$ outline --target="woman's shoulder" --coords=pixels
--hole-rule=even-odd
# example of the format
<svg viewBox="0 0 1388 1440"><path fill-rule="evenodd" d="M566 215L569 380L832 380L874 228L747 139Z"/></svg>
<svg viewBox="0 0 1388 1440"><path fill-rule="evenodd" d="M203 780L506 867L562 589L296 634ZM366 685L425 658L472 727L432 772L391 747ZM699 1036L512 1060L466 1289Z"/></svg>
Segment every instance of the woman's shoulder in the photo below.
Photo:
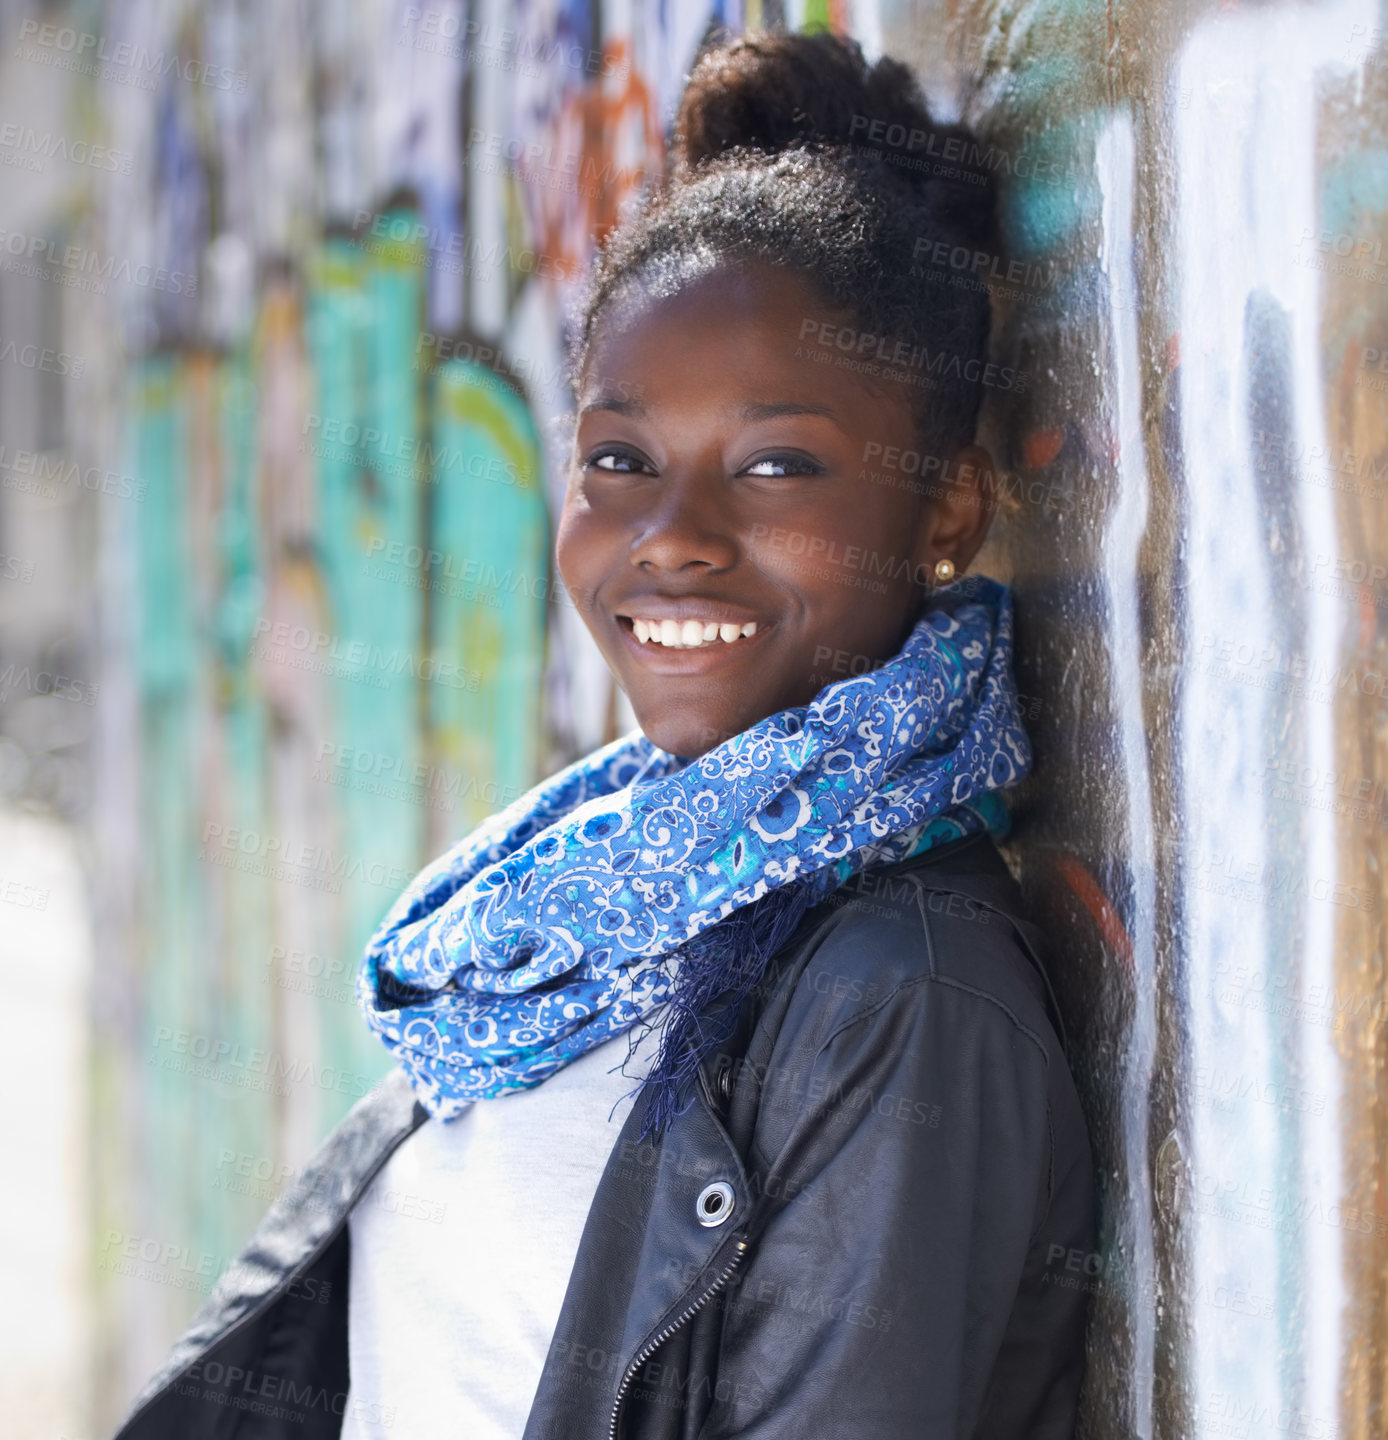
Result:
<svg viewBox="0 0 1388 1440"><path fill-rule="evenodd" d="M1062 1049L1059 1024L1045 971L1041 934L1028 918L1021 893L989 836L981 834L895 865L868 870L841 888L823 907L799 966L794 967L792 1010L810 1005L817 1013L814 1027L824 1032L885 1005L930 1003L931 992L943 988L995 1010L996 1018L1035 1033L1047 1050Z"/></svg>
<svg viewBox="0 0 1388 1440"><path fill-rule="evenodd" d="M841 1136L877 1118L919 1121L876 1130L888 1150L929 1145L936 1133L927 1116L948 1112L953 1137L983 1128L995 1143L1020 1146L1043 1209L1060 1177L1088 1165L1084 1123L1039 956L1038 935L1025 916L1019 893L990 839L884 869L842 890L804 942L747 1051L761 1084L756 1143L760 1155L780 1156L799 1134Z"/></svg>

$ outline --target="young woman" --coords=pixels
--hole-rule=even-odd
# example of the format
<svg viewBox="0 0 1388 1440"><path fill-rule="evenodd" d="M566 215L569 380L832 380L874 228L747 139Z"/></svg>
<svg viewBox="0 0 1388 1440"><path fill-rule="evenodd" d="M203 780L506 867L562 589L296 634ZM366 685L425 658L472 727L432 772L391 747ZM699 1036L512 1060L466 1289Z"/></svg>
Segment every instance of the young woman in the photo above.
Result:
<svg viewBox="0 0 1388 1440"><path fill-rule="evenodd" d="M577 426L557 555L564 581L633 706L641 732L578 762L471 835L416 880L372 941L359 984L366 1015L401 1067L349 1116L271 1213L141 1401L122 1436L334 1436L532 1440L1069 1437L1082 1373L1084 1298L1071 1273L1092 1247L1090 1152L1032 929L992 841L1008 823L1000 795L1030 764L1011 676L1008 590L965 571L990 520L989 457L973 442L989 334L989 300L915 265L923 246L992 247L991 192L932 159L968 137L933 123L906 69L832 38L776 36L721 45L696 66L678 115L670 181L601 253L575 347Z"/></svg>

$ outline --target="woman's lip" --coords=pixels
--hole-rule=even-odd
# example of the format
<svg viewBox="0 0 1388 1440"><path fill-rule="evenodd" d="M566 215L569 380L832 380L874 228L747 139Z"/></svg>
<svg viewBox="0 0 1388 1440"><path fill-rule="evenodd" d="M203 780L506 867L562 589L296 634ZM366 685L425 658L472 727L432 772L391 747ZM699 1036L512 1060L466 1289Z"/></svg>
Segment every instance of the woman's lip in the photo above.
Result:
<svg viewBox="0 0 1388 1440"><path fill-rule="evenodd" d="M678 648L638 640L629 622L629 617L617 617L617 627L623 643L643 667L660 674L674 675L701 674L738 660L739 656L750 654L772 627L768 621L758 619L755 633L730 642L713 641L697 646Z"/></svg>

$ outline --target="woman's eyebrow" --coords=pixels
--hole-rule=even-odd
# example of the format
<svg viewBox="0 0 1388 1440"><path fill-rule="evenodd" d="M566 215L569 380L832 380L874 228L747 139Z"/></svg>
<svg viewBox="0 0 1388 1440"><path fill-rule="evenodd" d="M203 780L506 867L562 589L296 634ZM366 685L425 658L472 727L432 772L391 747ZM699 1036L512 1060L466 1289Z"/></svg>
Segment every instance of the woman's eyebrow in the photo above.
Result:
<svg viewBox="0 0 1388 1440"><path fill-rule="evenodd" d="M580 416L595 412L610 412L625 416L640 417L646 414L644 405L637 398L600 394L582 406L578 412Z"/></svg>
<svg viewBox="0 0 1388 1440"><path fill-rule="evenodd" d="M752 423L787 416L810 415L820 416L828 419L839 428L844 428L831 408L823 405L794 402L775 402L773 403L751 403L743 408L742 417L745 422Z"/></svg>
<svg viewBox="0 0 1388 1440"><path fill-rule="evenodd" d="M764 403L754 402L745 406L741 412L741 419L747 424L788 416L811 415L826 418L838 428L844 428L831 408L823 405L788 401ZM639 418L646 416L646 408L637 398L612 395L598 395L579 409L580 416L596 412L604 412Z"/></svg>

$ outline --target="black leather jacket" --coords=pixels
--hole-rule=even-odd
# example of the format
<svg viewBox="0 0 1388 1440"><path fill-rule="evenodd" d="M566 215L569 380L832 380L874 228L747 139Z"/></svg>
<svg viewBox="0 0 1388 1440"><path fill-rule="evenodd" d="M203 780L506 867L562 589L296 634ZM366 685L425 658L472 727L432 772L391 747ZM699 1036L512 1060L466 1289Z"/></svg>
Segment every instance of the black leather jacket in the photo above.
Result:
<svg viewBox="0 0 1388 1440"><path fill-rule="evenodd" d="M857 1440L1069 1440L1082 1373L1092 1187L1089 1145L1032 927L1021 915L1020 895L990 841L979 836L866 875L808 916L742 1015L733 1042L700 1073L694 1102L656 1143L639 1143L641 1100L618 1137L590 1211L551 1348L531 1409L524 1440ZM350 1210L395 1148L428 1118L397 1071L353 1109L271 1211L138 1401L118 1440L308 1440L338 1436L349 1397L347 1297Z"/></svg>

